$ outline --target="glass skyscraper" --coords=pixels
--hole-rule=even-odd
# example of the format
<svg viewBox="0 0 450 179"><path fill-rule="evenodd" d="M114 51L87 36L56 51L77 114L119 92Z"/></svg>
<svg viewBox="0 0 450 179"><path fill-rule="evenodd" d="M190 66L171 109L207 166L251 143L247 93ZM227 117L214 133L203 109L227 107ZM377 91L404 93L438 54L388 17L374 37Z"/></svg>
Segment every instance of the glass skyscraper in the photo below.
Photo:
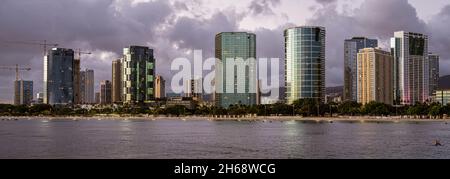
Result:
<svg viewBox="0 0 450 179"><path fill-rule="evenodd" d="M250 106L256 104L256 80L257 76L256 61L256 35L254 34L243 32L222 32L224 33L217 34L215 38L215 56L218 60L216 63L215 90L215 100L216 106L227 108L231 105L237 105L237 104Z"/></svg>
<svg viewBox="0 0 450 179"><path fill-rule="evenodd" d="M344 47L344 91L343 96L345 101L357 101L357 63L357 55L360 50L366 48L373 48L378 47L378 40L374 39L369 39L365 37L352 37L354 38L345 40Z"/></svg>
<svg viewBox="0 0 450 179"><path fill-rule="evenodd" d="M325 42L326 32L324 27L303 26L301 27L297 27L286 29L284 33L285 41L285 71L286 101L290 104L299 99L315 99L324 103L325 91Z"/></svg>
<svg viewBox="0 0 450 179"><path fill-rule="evenodd" d="M147 47L137 46L131 46L127 48L124 48L122 62L121 61L122 67L121 73L122 75L122 99L125 104L141 104L148 103L154 100L155 88L154 90L155 74L155 61L153 51L154 50Z"/></svg>
<svg viewBox="0 0 450 179"><path fill-rule="evenodd" d="M395 33L393 38L391 38L391 49L394 60L394 98L397 104L413 105L417 102L426 102L431 100L430 97L429 84L430 78L428 52L428 36L418 33L400 31Z"/></svg>
<svg viewBox="0 0 450 179"><path fill-rule="evenodd" d="M74 100L74 79L73 75L74 65L74 51L71 49L58 48L54 48L49 50L47 55L44 58L44 103L54 105L62 105L73 104Z"/></svg>

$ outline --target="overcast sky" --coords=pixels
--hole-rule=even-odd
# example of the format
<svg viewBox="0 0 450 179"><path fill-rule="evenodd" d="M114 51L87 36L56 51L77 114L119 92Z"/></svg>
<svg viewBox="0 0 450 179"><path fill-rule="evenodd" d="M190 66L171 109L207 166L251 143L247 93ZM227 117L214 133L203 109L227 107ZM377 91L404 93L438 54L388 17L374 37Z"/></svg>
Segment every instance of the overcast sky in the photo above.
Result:
<svg viewBox="0 0 450 179"><path fill-rule="evenodd" d="M383 48L389 47L388 40L395 31L403 30L429 34L430 38L430 50L441 55L441 75L450 75L450 4L449 0L305 0L139 0L0 0L0 41L23 41L44 40L57 43L62 47L81 49L94 52L89 56L82 56L82 68L94 69L97 90L101 80L109 80L111 76L111 61L120 56L123 47L130 45L145 45L154 49L157 60L157 73L170 80L172 73L169 69L171 61L178 57L191 57L193 49L202 49L204 58L213 57L214 35L223 31L249 31L257 34L257 57L271 57L284 58L283 30L287 27L305 25L319 25L327 28L327 72L326 76L327 86L337 86L343 84L343 40L355 36L365 36L379 39ZM22 72L22 77L27 80L34 80L36 92L42 91L43 68L42 47L0 43L0 66L20 65L33 68L32 72ZM2 70L0 74L0 102L11 102L13 98L13 88L14 72Z"/></svg>

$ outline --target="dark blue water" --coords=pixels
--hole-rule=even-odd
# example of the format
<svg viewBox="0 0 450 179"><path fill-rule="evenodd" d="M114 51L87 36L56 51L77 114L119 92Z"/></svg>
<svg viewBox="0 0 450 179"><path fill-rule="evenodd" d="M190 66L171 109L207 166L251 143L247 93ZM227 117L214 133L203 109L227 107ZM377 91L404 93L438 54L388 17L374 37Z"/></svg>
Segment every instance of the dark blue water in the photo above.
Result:
<svg viewBox="0 0 450 179"><path fill-rule="evenodd" d="M275 122L223 122L201 121L180 121L174 120L152 121L93 120L87 121L54 120L50 121L34 120L21 120L17 121L0 121L0 158L168 158L179 158L183 159L202 158L256 158L260 159L297 158L450 158L450 126L442 122L431 123L329 123ZM436 147L432 144L438 138L441 142L443 147Z"/></svg>

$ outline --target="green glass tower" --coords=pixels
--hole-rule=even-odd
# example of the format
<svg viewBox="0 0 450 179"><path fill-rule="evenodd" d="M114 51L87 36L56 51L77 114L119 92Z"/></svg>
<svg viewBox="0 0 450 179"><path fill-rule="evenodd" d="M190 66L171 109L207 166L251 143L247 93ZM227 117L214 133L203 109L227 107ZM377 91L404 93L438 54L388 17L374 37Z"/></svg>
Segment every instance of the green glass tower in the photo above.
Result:
<svg viewBox="0 0 450 179"><path fill-rule="evenodd" d="M296 100L301 99L315 99L324 103L325 91L325 37L326 33L324 27L303 26L301 27L297 27L286 29L284 33L285 41L285 70L286 100L288 103L292 103Z"/></svg>
<svg viewBox="0 0 450 179"><path fill-rule="evenodd" d="M222 32L224 33L217 34L215 38L215 55L218 60L216 63L216 68L215 89L216 87L215 100L216 106L227 108L233 105L245 105L250 106L256 104L256 78L257 74L256 63L256 35L254 34L243 32Z"/></svg>
<svg viewBox="0 0 450 179"><path fill-rule="evenodd" d="M147 47L137 46L131 46L127 48L124 48L122 62L122 69L121 73L122 79L122 99L125 104L141 104L148 103L154 100L155 58L154 60L153 50Z"/></svg>

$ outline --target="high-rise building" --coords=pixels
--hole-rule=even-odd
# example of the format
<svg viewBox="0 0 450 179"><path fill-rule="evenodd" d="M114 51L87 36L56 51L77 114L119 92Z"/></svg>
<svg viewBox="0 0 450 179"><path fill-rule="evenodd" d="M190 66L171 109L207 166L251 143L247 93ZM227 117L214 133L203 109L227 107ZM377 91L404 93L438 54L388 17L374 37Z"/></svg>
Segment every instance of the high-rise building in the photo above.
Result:
<svg viewBox="0 0 450 179"><path fill-rule="evenodd" d="M33 100L33 81L29 81L19 80L17 81L15 81L15 90L14 101L14 105L30 105Z"/></svg>
<svg viewBox="0 0 450 179"><path fill-rule="evenodd" d="M95 98L93 103L90 104L100 104L100 92L96 92L94 96L96 96L93 98Z"/></svg>
<svg viewBox="0 0 450 179"><path fill-rule="evenodd" d="M81 104L82 101L80 97L81 94L80 93L80 59L74 59L73 71L73 75L74 97L74 104Z"/></svg>
<svg viewBox="0 0 450 179"><path fill-rule="evenodd" d="M257 105L261 105L262 103L262 96L260 87L261 83L261 80L257 80L257 84L256 97L256 103Z"/></svg>
<svg viewBox="0 0 450 179"><path fill-rule="evenodd" d="M89 104L94 103L95 103L95 99L94 87L95 84L94 79L94 70L88 69L86 69L85 74L85 90L85 102Z"/></svg>
<svg viewBox="0 0 450 179"><path fill-rule="evenodd" d="M325 54L326 32L324 27L303 26L301 27L297 27L286 29L284 33L285 41L285 71L286 101L291 104L296 100L301 99L314 99L320 102L325 102Z"/></svg>
<svg viewBox="0 0 450 179"><path fill-rule="evenodd" d="M74 51L71 49L58 48L54 48L49 50L47 55L44 58L44 104L59 105L73 104L74 100L74 86L73 79Z"/></svg>
<svg viewBox="0 0 450 179"><path fill-rule="evenodd" d="M100 85L100 104L111 104L112 101L111 96L112 98L111 91L112 85L110 81L108 80L104 80L106 81L102 81Z"/></svg>
<svg viewBox="0 0 450 179"><path fill-rule="evenodd" d="M394 78L394 98L397 104L401 104L410 105L419 102L426 102L430 100L429 81L430 78L428 54L428 36L426 35L410 32L400 31L394 33L394 37L391 40L391 49L394 60L394 74L396 75Z"/></svg>
<svg viewBox="0 0 450 179"><path fill-rule="evenodd" d="M128 48L124 48L122 63L122 84L123 88L122 95L122 101L127 104L141 104L148 103L154 100L155 88L154 90L155 74L155 61L153 51L154 50L147 47L137 46L131 46Z"/></svg>
<svg viewBox="0 0 450 179"><path fill-rule="evenodd" d="M429 89L430 95L431 96L438 90L439 86L440 71L439 69L440 67L439 62L440 58L439 55L434 54L430 53L428 56L429 61L429 65L430 75L429 74L430 80L429 85L430 85Z"/></svg>
<svg viewBox="0 0 450 179"><path fill-rule="evenodd" d="M369 39L365 37L352 37L354 38L345 40L344 47L344 92L343 97L344 95L344 100L349 101L357 101L357 55L360 50L366 48L373 48L378 47L378 40L374 39Z"/></svg>
<svg viewBox="0 0 450 179"><path fill-rule="evenodd" d="M195 79L187 80L185 84L185 97L190 97L197 101L201 101L203 98L203 79L201 78L197 78Z"/></svg>
<svg viewBox="0 0 450 179"><path fill-rule="evenodd" d="M122 87L121 80L121 59L117 59L119 60L114 60L112 63L112 102L114 103L121 102L121 91Z"/></svg>
<svg viewBox="0 0 450 179"><path fill-rule="evenodd" d="M86 101L86 71L80 71L79 82L79 104L84 104L88 103Z"/></svg>
<svg viewBox="0 0 450 179"><path fill-rule="evenodd" d="M394 76L393 69L393 59L390 53L376 48L366 48L360 50L357 57L357 97L357 102L364 104L371 102L378 102L393 105L393 80Z"/></svg>
<svg viewBox="0 0 450 179"><path fill-rule="evenodd" d="M91 104L95 103L94 82L94 71L92 70L86 69L85 71L81 71L80 74L80 81L79 85L80 91L80 104Z"/></svg>
<svg viewBox="0 0 450 179"><path fill-rule="evenodd" d="M163 77L158 75L157 77L156 75L155 84L155 99L161 99L166 97L165 90L165 82L166 82Z"/></svg>
<svg viewBox="0 0 450 179"><path fill-rule="evenodd" d="M235 105L237 104L250 106L256 104L256 81L257 77L256 60L256 35L254 34L243 32L224 32L216 35L215 40L215 56L217 60L216 62L215 87L215 95L214 97L216 106L227 108L231 105Z"/></svg>

